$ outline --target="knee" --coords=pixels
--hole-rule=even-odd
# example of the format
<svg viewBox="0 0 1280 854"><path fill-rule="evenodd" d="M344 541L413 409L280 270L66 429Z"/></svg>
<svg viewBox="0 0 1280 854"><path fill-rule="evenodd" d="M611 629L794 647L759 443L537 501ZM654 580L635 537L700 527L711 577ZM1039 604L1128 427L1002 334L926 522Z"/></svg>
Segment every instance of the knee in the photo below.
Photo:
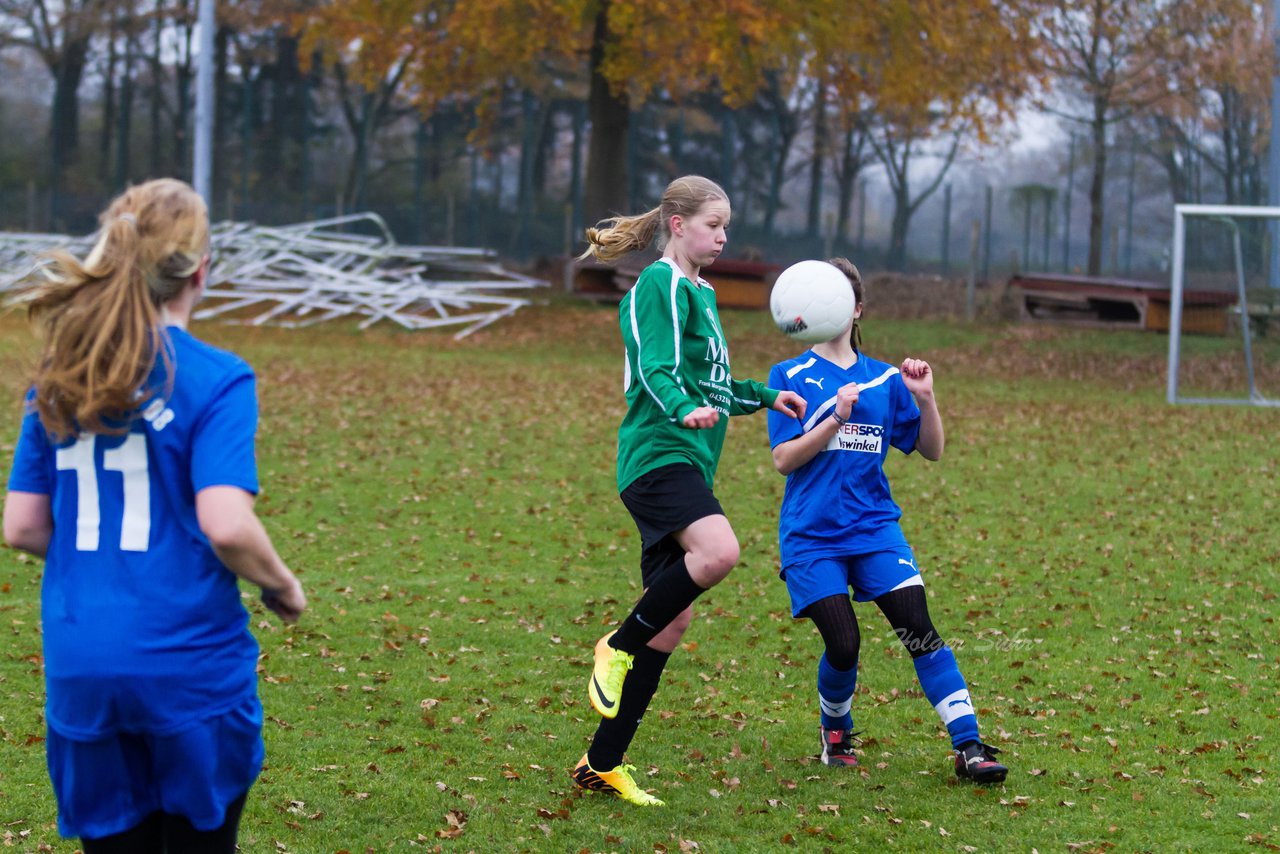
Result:
<svg viewBox="0 0 1280 854"><path fill-rule="evenodd" d="M701 552L690 556L689 567L691 576L703 587L713 586L725 578L736 564L740 556L740 547L735 538L729 538Z"/></svg>
<svg viewBox="0 0 1280 854"><path fill-rule="evenodd" d="M856 667L859 654L859 639L856 635L840 638L826 647L826 657L829 665L837 671L846 672Z"/></svg>

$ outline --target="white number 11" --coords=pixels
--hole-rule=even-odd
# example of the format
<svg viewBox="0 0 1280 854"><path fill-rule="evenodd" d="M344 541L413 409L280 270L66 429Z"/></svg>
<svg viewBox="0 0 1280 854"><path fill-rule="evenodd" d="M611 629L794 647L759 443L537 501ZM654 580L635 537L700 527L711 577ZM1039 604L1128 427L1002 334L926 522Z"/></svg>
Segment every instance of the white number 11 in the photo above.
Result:
<svg viewBox="0 0 1280 854"><path fill-rule="evenodd" d="M123 509L120 542L120 550L140 552L148 550L150 529L150 504L148 463L145 433L129 433L122 445L103 451L103 466L105 470L120 472L123 478ZM81 551L96 551L99 546L101 517L97 468L95 464L95 435L85 433L73 445L56 450L56 469L75 471L78 496L76 532L76 550Z"/></svg>

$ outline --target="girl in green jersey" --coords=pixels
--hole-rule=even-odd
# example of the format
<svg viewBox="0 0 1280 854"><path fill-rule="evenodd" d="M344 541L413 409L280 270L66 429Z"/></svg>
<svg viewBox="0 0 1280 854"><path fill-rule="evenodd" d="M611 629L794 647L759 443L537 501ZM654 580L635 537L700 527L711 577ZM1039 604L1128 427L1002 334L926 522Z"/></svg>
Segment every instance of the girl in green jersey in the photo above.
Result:
<svg viewBox="0 0 1280 854"><path fill-rule="evenodd" d="M637 216L615 218L587 231L588 253L607 262L656 242L664 255L646 268L620 305L620 325L626 353L625 384L628 409L618 432L618 489L642 536L641 574L645 592L618 629L597 641L588 692L592 705L603 717L591 746L572 774L581 787L613 793L632 803L654 807L663 803L637 786L621 761L657 688L664 666L691 621L693 600L725 578L739 558L739 543L712 489L729 416L771 408L792 417L804 416L804 399L793 392L772 390L753 380L734 380L712 286L698 274L724 251L731 211L727 195L715 182L693 175L674 180L665 190L659 207Z"/></svg>

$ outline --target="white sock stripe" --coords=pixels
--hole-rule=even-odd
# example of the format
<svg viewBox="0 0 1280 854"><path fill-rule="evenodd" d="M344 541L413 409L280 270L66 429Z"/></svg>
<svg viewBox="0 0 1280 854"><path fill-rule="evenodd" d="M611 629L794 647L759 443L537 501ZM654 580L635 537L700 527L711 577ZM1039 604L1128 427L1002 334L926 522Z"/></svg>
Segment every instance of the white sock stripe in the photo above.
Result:
<svg viewBox="0 0 1280 854"><path fill-rule="evenodd" d="M830 717L841 717L850 712L852 700L852 695L846 700L841 703L834 704L821 695L819 695L820 707L823 713Z"/></svg>
<svg viewBox="0 0 1280 854"><path fill-rule="evenodd" d="M960 689L950 694L934 706L944 725L948 724L963 716L970 715L976 715L967 689Z"/></svg>

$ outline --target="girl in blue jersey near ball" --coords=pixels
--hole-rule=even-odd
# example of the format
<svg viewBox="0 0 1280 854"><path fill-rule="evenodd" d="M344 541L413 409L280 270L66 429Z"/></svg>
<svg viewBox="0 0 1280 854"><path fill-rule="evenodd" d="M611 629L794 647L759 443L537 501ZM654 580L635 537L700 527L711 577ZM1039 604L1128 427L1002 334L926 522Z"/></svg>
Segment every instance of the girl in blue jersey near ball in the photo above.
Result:
<svg viewBox="0 0 1280 854"><path fill-rule="evenodd" d="M875 602L911 655L921 687L951 735L957 776L977 782L1002 782L1008 769L995 759L996 750L982 743L973 704L953 653L930 620L920 571L898 523L901 511L892 499L883 467L890 446L937 462L944 449L943 425L934 395L932 370L928 362L908 357L898 368L862 354L858 322L863 310L863 286L857 269L843 258L830 261L848 277L855 296L855 311L849 327L835 337L771 368L769 387L794 391L805 398L808 414L802 421L768 416L769 433L776 469L787 478L779 520L782 575L790 594L793 616L811 619L826 645L817 669L823 763L855 768L851 707L856 685L860 635L850 598Z"/></svg>
<svg viewBox="0 0 1280 854"><path fill-rule="evenodd" d="M257 412L253 371L242 359L193 338L185 326L203 291L209 260L209 229L205 203L187 184L169 179L144 183L125 192L102 215L98 241L85 260L54 252L26 298L28 314L43 341L8 484L3 520L6 541L45 560L42 601L48 763L62 835L81 838L85 853L234 852L241 809L263 763L262 712L256 689L257 645L250 632L236 577L260 586L264 605L291 623L307 606L301 584L279 557L252 507L258 487L254 448Z"/></svg>

